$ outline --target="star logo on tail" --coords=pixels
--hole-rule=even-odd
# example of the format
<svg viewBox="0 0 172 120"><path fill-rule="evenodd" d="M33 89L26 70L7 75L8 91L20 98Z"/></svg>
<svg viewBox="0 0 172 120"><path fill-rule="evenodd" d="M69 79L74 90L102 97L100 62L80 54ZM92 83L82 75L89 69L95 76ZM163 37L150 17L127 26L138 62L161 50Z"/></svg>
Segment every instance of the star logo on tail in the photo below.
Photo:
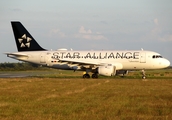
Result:
<svg viewBox="0 0 172 120"><path fill-rule="evenodd" d="M18 40L21 45L19 46L22 48L26 48L24 47L30 48L30 42L32 39L31 38L26 36L26 34L25 34L20 38Z"/></svg>

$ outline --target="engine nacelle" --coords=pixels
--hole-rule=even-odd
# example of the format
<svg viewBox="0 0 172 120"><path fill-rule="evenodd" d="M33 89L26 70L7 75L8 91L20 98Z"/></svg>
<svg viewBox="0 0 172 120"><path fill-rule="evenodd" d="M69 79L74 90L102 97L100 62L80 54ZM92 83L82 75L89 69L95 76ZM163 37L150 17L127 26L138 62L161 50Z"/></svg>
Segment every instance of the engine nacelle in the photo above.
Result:
<svg viewBox="0 0 172 120"><path fill-rule="evenodd" d="M111 64L106 64L108 65L100 66L98 68L98 72L100 75L109 76L114 76L116 73L116 67Z"/></svg>

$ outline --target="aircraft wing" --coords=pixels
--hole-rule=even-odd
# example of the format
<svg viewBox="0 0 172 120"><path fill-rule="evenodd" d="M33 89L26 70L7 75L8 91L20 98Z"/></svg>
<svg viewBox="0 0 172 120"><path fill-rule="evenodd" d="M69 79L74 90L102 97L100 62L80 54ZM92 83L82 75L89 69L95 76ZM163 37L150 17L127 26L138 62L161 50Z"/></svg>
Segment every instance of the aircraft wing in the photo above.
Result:
<svg viewBox="0 0 172 120"><path fill-rule="evenodd" d="M83 61L79 60L75 61L71 60L60 60L59 58L59 62L61 62L61 64L67 64L72 67L73 66L78 66L80 68L84 68L82 67L87 68L93 68L94 69L101 66L111 65L109 66L113 65L110 63L103 63L92 61ZM121 63L117 62L116 62L112 64L116 67L116 70L119 70L123 68L123 65Z"/></svg>
<svg viewBox="0 0 172 120"><path fill-rule="evenodd" d="M94 61L93 62L87 61L83 61L79 60L75 61L71 60L60 60L60 58L58 62L60 62L62 64L68 64L70 66L78 66L88 68L94 68L98 66L102 66L103 65L99 63Z"/></svg>

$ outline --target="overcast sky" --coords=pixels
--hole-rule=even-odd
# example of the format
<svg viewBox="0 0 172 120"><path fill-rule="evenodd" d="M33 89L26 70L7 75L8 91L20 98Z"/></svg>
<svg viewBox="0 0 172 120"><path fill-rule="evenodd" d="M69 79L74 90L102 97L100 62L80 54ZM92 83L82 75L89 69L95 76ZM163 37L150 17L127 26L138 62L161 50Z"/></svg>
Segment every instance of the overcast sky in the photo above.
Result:
<svg viewBox="0 0 172 120"><path fill-rule="evenodd" d="M0 51L1 53L0 58L0 62L19 62L7 57L2 53L9 52L17 52L17 50L11 26L10 21L20 21L27 29L42 47L51 50L55 50L60 48L64 48L76 50L139 50L141 49L154 51L160 53L164 57L170 60L172 64L172 0L0 0Z"/></svg>

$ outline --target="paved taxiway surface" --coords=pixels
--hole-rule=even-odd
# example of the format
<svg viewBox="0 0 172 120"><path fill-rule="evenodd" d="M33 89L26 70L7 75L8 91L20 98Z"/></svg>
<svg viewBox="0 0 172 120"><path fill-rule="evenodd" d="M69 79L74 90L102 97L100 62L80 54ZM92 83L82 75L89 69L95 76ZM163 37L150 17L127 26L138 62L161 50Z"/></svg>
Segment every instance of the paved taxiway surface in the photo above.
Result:
<svg viewBox="0 0 172 120"><path fill-rule="evenodd" d="M14 71L8 71L10 72L6 71L4 72L0 72L0 78L11 78L22 77L26 77L39 76L49 74L51 73L46 71L45 72L43 71L16 71L12 72Z"/></svg>
<svg viewBox="0 0 172 120"><path fill-rule="evenodd" d="M28 75L24 74L10 74L6 73L8 74L0 74L0 78L9 78L22 77L28 77Z"/></svg>

